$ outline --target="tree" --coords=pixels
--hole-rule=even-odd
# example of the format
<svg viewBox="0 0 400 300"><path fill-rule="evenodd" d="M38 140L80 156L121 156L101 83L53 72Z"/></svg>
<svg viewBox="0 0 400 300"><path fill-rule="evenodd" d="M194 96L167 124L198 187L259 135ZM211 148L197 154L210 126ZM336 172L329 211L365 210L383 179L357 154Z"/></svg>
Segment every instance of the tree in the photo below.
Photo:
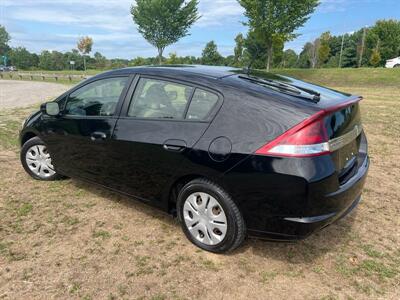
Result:
<svg viewBox="0 0 400 300"><path fill-rule="evenodd" d="M257 37L254 31L250 31L247 36L244 42L245 50L244 54L246 66L250 69L253 68L264 68L262 67L266 65L264 63L266 56L264 45L262 43Z"/></svg>
<svg viewBox="0 0 400 300"><path fill-rule="evenodd" d="M320 39L318 37L312 44L311 42L311 47L308 48L308 55L310 63L311 68L315 69L318 63L318 55L321 43Z"/></svg>
<svg viewBox="0 0 400 300"><path fill-rule="evenodd" d="M298 62L297 63L297 67L302 68L309 68L311 67L310 56L311 48L314 47L313 43L309 42L307 42L303 47L303 48L299 56Z"/></svg>
<svg viewBox="0 0 400 300"><path fill-rule="evenodd" d="M382 61L387 61L385 60L391 59L400 55L400 20L378 20L368 31L366 39L367 48L369 48L371 52L376 50L376 46L379 40L379 52L381 56Z"/></svg>
<svg viewBox="0 0 400 300"><path fill-rule="evenodd" d="M29 51L22 47L18 47L10 50L9 55L12 66L13 65L20 69L30 69L36 67L38 67L39 60L37 55L35 54L30 53Z"/></svg>
<svg viewBox="0 0 400 300"><path fill-rule="evenodd" d="M10 48L8 44L11 38L4 26L0 25L0 56L6 55ZM2 59L0 63L3 64L3 63Z"/></svg>
<svg viewBox="0 0 400 300"><path fill-rule="evenodd" d="M51 53L47 50L43 50L39 56L39 68L45 70L53 70L53 65Z"/></svg>
<svg viewBox="0 0 400 300"><path fill-rule="evenodd" d="M241 66L242 64L243 59L244 43L244 38L242 34L241 33L237 35L235 39L236 45L234 49L234 65L237 66Z"/></svg>
<svg viewBox="0 0 400 300"><path fill-rule="evenodd" d="M87 36L86 37L82 37L78 40L77 47L83 56L84 62L84 69L86 72L86 60L85 55L89 54L91 52L93 44L93 39Z"/></svg>
<svg viewBox="0 0 400 300"><path fill-rule="evenodd" d="M182 62L181 63L181 58L177 56L176 52L172 52L174 53L170 53L169 56L168 61L167 59L167 64L174 65L181 64Z"/></svg>
<svg viewBox="0 0 400 300"><path fill-rule="evenodd" d="M330 56L330 50L329 41L331 37L330 34L330 32L326 32L322 34L319 39L320 41L320 45L318 51L318 65L321 66L327 62Z"/></svg>
<svg viewBox="0 0 400 300"><path fill-rule="evenodd" d="M98 69L104 69L106 67L107 63L108 62L106 57L104 57L101 53L97 52L94 53L95 64L95 68Z"/></svg>
<svg viewBox="0 0 400 300"><path fill-rule="evenodd" d="M373 50L369 61L372 66L375 67L379 66L379 65L381 61L381 56L378 48L377 48L373 49Z"/></svg>
<svg viewBox="0 0 400 300"><path fill-rule="evenodd" d="M272 59L273 51L273 45L276 39L281 39L284 41L288 41L292 39L296 36L293 32L307 21L310 15L319 4L319 0L304 0L300 1L296 0L238 0L239 4L245 9L245 15L249 21L244 24L249 26L261 43L262 43L267 54L266 68L269 70Z"/></svg>
<svg viewBox="0 0 400 300"><path fill-rule="evenodd" d="M74 61L75 63L75 64L71 66L73 68L77 70L84 70L84 64L83 57L82 57L77 49L73 49L69 52L64 53L64 58L65 64L66 66L70 66L70 61Z"/></svg>
<svg viewBox="0 0 400 300"><path fill-rule="evenodd" d="M218 51L217 46L214 41L210 41L209 44L208 42L202 52L202 64L207 65L219 65L223 62L223 58Z"/></svg>
<svg viewBox="0 0 400 300"><path fill-rule="evenodd" d="M295 51L291 49L288 49L283 52L282 67L285 68L292 68L296 67L297 62L299 57L298 56Z"/></svg>
<svg viewBox="0 0 400 300"><path fill-rule="evenodd" d="M149 43L158 49L158 54L159 64L162 64L162 59L163 53L166 47L178 41L179 39L188 35L188 30L200 17L197 10L198 0L190 0L186 4L184 0L137 0L135 4L131 6L131 13L134 21L138 26L138 30Z"/></svg>

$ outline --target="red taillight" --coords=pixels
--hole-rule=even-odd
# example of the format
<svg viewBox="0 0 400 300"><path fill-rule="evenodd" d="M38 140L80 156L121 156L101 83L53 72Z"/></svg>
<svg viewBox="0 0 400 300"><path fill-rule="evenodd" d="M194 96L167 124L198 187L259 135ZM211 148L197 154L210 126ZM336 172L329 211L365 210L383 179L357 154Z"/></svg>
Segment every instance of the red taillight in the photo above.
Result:
<svg viewBox="0 0 400 300"><path fill-rule="evenodd" d="M353 104L361 100L361 97L328 109L323 110L319 112L290 129L279 137L263 146L255 152L258 155L278 156L289 157L305 157L318 156L330 153L330 141L324 123L324 117L329 114L344 108L345 107Z"/></svg>

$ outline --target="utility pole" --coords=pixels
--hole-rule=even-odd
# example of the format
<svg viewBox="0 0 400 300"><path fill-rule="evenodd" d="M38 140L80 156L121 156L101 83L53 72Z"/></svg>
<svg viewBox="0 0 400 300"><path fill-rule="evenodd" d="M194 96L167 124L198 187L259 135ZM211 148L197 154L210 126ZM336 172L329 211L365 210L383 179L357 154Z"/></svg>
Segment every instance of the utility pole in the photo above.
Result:
<svg viewBox="0 0 400 300"><path fill-rule="evenodd" d="M342 62L342 55L344 46L344 42L345 34L343 34L342 37L341 47L339 61L339 68L341 68Z"/></svg>
<svg viewBox="0 0 400 300"><path fill-rule="evenodd" d="M362 41L360 55L358 66L360 68L362 64L362 62L363 54L365 45L366 29L367 29L365 26L363 32Z"/></svg>

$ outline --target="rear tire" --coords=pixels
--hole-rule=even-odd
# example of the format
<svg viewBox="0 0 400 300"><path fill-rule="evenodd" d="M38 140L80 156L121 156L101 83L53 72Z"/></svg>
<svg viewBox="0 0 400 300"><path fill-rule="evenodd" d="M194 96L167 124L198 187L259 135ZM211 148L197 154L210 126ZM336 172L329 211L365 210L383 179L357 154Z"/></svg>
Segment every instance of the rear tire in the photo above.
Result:
<svg viewBox="0 0 400 300"><path fill-rule="evenodd" d="M49 153L45 144L39 137L35 137L30 139L22 146L20 155L20 159L23 167L28 174L33 178L37 180L48 181L58 180L62 178L62 176L56 172L52 163L50 153Z"/></svg>
<svg viewBox="0 0 400 300"><path fill-rule="evenodd" d="M240 246L245 238L246 232L246 227L242 216L237 206L227 192L217 185L206 179L195 179L184 186L179 193L177 203L178 216L184 233L191 242L200 248L204 250L216 253L230 252Z"/></svg>
<svg viewBox="0 0 400 300"><path fill-rule="evenodd" d="M400 64L396 64L393 68L400 68Z"/></svg>

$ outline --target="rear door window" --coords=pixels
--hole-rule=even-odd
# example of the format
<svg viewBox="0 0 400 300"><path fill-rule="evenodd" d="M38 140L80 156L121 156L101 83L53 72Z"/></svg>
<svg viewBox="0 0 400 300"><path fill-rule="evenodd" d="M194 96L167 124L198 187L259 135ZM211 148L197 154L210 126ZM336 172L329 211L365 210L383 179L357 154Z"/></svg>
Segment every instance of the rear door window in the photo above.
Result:
<svg viewBox="0 0 400 300"><path fill-rule="evenodd" d="M141 78L139 81L132 99L131 105L128 112L128 116L140 118L165 119L184 119L184 116L187 105L193 93L193 87L188 86L178 83L163 80L146 78Z"/></svg>
<svg viewBox="0 0 400 300"><path fill-rule="evenodd" d="M217 103L219 99L218 95L201 89L197 88L194 94L187 113L186 119L191 120L203 120L207 119L209 115Z"/></svg>

